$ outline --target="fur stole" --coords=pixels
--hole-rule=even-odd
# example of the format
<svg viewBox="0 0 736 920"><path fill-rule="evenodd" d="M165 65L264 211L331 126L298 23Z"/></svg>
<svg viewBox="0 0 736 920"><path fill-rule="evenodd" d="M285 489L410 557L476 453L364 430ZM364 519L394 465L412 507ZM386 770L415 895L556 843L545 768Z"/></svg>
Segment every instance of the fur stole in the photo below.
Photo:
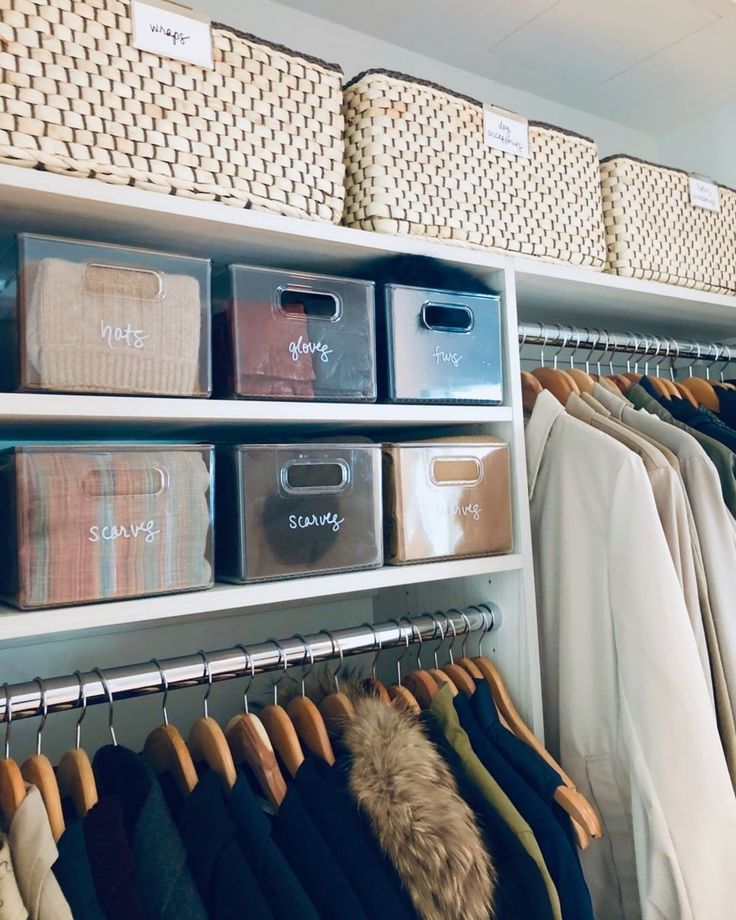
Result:
<svg viewBox="0 0 736 920"><path fill-rule="evenodd" d="M381 848L394 865L422 920L486 920L493 915L494 872L472 812L459 794L454 778L441 756L414 717L371 698L355 699L357 719L345 726L343 741L352 758L348 786L358 805L368 818Z"/></svg>

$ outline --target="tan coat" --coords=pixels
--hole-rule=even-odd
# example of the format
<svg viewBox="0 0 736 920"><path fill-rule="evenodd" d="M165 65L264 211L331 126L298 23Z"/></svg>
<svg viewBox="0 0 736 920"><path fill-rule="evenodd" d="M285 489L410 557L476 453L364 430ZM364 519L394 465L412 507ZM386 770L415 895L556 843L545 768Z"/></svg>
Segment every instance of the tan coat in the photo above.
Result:
<svg viewBox="0 0 736 920"><path fill-rule="evenodd" d="M681 427L671 425L643 411L636 411L624 400L596 388L594 394L624 423L668 448L676 455L688 499L691 535L702 616L709 653L720 734L733 785L736 791L736 618L733 613L734 607L732 581L736 565L736 552L730 537L732 518L722 499L720 482L717 471L699 443Z"/></svg>
<svg viewBox="0 0 736 920"><path fill-rule="evenodd" d="M611 417L611 413L598 402L598 409L585 399L572 394L565 407L568 413L602 431L630 449L642 459L651 487L660 521L683 594L710 694L713 700L711 669L700 606L692 548L689 541L688 524L684 490L676 472L659 449L643 438L635 431L626 427L618 420Z"/></svg>

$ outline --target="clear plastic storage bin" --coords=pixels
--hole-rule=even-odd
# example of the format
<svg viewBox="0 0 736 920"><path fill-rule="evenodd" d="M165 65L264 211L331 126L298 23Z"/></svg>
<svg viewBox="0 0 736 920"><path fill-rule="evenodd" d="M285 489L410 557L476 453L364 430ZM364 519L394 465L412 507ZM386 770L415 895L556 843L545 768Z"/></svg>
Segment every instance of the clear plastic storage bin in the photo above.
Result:
<svg viewBox="0 0 736 920"><path fill-rule="evenodd" d="M380 291L381 304L378 311L381 396L392 402L479 403L497 404L503 401L501 350L500 298L496 295L458 293L387 284Z"/></svg>
<svg viewBox="0 0 736 920"><path fill-rule="evenodd" d="M510 553L513 545L509 452L508 446L494 438L451 438L445 440L388 444L384 446L384 517L386 561L397 564L444 558Z"/></svg>
<svg viewBox="0 0 736 920"><path fill-rule="evenodd" d="M206 259L192 258L127 247L22 234L0 263L0 305L5 333L2 345L5 389L100 394L132 394L206 398L211 392L210 349L210 262Z"/></svg>
<svg viewBox="0 0 736 920"><path fill-rule="evenodd" d="M217 284L216 349L217 393L243 398L339 401L376 401L374 283L319 275L233 265Z"/></svg>
<svg viewBox="0 0 736 920"><path fill-rule="evenodd" d="M378 444L249 445L218 450L216 500L217 539L216 558L218 578L243 582L379 567L382 563L381 497L381 453Z"/></svg>
<svg viewBox="0 0 736 920"><path fill-rule="evenodd" d="M47 607L208 588L213 584L212 551L212 446L135 446L131 445L69 446L21 446L0 453L0 518L4 537L0 550L0 595L21 608Z"/></svg>

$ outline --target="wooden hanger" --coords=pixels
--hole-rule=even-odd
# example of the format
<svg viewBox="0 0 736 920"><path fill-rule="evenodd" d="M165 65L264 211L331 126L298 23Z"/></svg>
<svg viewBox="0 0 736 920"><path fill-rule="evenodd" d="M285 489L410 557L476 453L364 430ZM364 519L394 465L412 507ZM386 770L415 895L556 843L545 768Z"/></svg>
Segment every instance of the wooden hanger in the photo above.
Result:
<svg viewBox="0 0 736 920"><path fill-rule="evenodd" d="M632 382L629 378L621 374L611 374L606 379L616 386L620 393L626 395L631 388Z"/></svg>
<svg viewBox="0 0 736 920"><path fill-rule="evenodd" d="M621 391L619 387L609 378L604 376L600 376L597 382L603 387L616 395L620 395Z"/></svg>
<svg viewBox="0 0 736 920"><path fill-rule="evenodd" d="M700 408L692 392L681 383L675 380L674 385L682 399L686 400L695 408Z"/></svg>
<svg viewBox="0 0 736 920"><path fill-rule="evenodd" d="M237 646L244 654L246 667L250 666L250 679L243 693L243 701L244 711L230 719L225 729L225 733L235 764L247 764L253 773L266 798L274 809L279 808L287 793L287 785L277 761L273 747L263 724L257 716L249 711L248 692L255 675L255 666L252 658L242 644Z"/></svg>
<svg viewBox="0 0 736 920"><path fill-rule="evenodd" d="M445 673L442 669L428 669L428 673L435 679L439 687L448 686L450 689L451 694L453 698L458 695L459 691L457 686L449 675Z"/></svg>
<svg viewBox="0 0 736 920"><path fill-rule="evenodd" d="M382 642L373 624L367 622L362 625L371 630L374 636L375 646L376 651L371 666L371 676L363 679L362 684L367 696L376 698L386 705L391 705L391 699L386 687L377 677L377 662L382 650Z"/></svg>
<svg viewBox="0 0 736 920"><path fill-rule="evenodd" d="M664 379L654 376L648 376L647 379L658 394L660 396L667 400L671 399L672 395L666 384Z"/></svg>
<svg viewBox="0 0 736 920"><path fill-rule="evenodd" d="M191 753L178 729L169 723L167 710L168 686L168 679L158 660L154 658L150 660L158 668L164 693L162 705L163 723L151 731L145 741L142 756L157 776L169 773L172 777L181 795L188 796L196 786L198 779Z"/></svg>
<svg viewBox="0 0 736 920"><path fill-rule="evenodd" d="M565 373L577 384L580 393L586 392L592 395L595 383L595 381L590 374L580 369L574 367L565 369Z"/></svg>
<svg viewBox="0 0 736 920"><path fill-rule="evenodd" d="M325 721L316 704L306 696L306 679L313 669L314 661L313 649L302 636L298 634L294 636L303 642L305 654L309 657L309 669L302 673L301 684L301 695L291 700L287 707L287 711L297 735L305 747L313 754L331 765L335 764L335 755L329 737Z"/></svg>
<svg viewBox="0 0 736 920"><path fill-rule="evenodd" d="M405 676L404 681L407 688L412 694L422 709L427 709L431 704L434 697L440 688L437 681L429 671L421 670L414 670Z"/></svg>
<svg viewBox="0 0 736 920"><path fill-rule="evenodd" d="M54 841L58 841L65 830L65 824L59 787L53 767L48 759L41 751L42 732L45 725L48 711L45 686L42 680L36 676L33 681L39 686L42 712L41 720L37 730L36 754L26 759L21 766L20 771L24 780L28 783L36 786L40 793L47 813L52 834Z"/></svg>
<svg viewBox="0 0 736 920"><path fill-rule="evenodd" d="M503 715L514 734L535 750L540 757L560 775L562 783L555 793L554 798L569 815L574 818L591 837L598 838L602 836L602 828L596 811L577 789L571 779L527 726L516 709L504 681L495 665L489 660L483 657L476 657L474 661L488 683L496 706Z"/></svg>
<svg viewBox="0 0 736 920"><path fill-rule="evenodd" d="M452 662L442 667L443 672L452 682L456 688L466 696L469 697L473 695L476 689L472 677L458 663Z"/></svg>
<svg viewBox="0 0 736 920"><path fill-rule="evenodd" d="M298 735L294 725L286 710L278 702L278 687L281 681L286 675L288 668L288 659L284 648L276 639L267 640L277 646L279 653L279 661L283 663L283 674L273 684L273 703L264 707L260 714L261 722L265 728L274 750L286 767L293 778L305 760L304 755Z"/></svg>
<svg viewBox="0 0 736 920"><path fill-rule="evenodd" d="M10 734L12 722L12 707L8 683L4 683L3 687L5 695L5 724L4 758L0 760L0 807L5 823L5 827L9 828L18 807L26 797L26 787L20 770L16 762L10 758Z"/></svg>
<svg viewBox="0 0 736 920"><path fill-rule="evenodd" d="M328 635L332 644L333 652L337 650L339 657L339 664L333 676L336 691L328 695L321 701L319 708L324 719L330 736L339 736L344 726L357 717L354 705L348 696L340 691L338 675L342 669L344 661L342 647L328 630L319 631Z"/></svg>
<svg viewBox="0 0 736 920"><path fill-rule="evenodd" d="M716 391L710 382L704 379L690 376L681 382L683 388L691 394L697 405L703 405L714 412L719 412L720 406L718 396Z"/></svg>
<svg viewBox="0 0 736 920"><path fill-rule="evenodd" d="M197 719L191 727L187 743L194 764L203 762L219 777L226 791L232 789L237 779L237 771L225 735L220 726L209 714L208 702L213 680L209 661L205 653L201 650L197 653L203 658L204 673L208 686L203 702L203 716Z"/></svg>
<svg viewBox="0 0 736 920"><path fill-rule="evenodd" d="M458 693L457 689L450 677L439 668L437 649L434 654L436 668L422 669L420 656L423 643L421 632L407 616L407 621L413 634L417 637L418 647L416 656L417 668L406 675L405 682L422 709L428 709L441 686L450 685L453 697ZM434 622L435 634L439 629L441 637L438 650L444 640L446 635L436 615L430 615Z"/></svg>
<svg viewBox="0 0 736 920"><path fill-rule="evenodd" d="M449 613L455 612L465 619L466 627L466 631L469 627L469 622L467 616L461 611L456 608L447 612L446 616L448 629L452 629L453 637L448 652L450 660L448 664L444 665L441 670L451 681L453 685L467 697L471 697L474 693L476 689L474 681L467 672L462 667L455 663L453 652L454 645L457 639L457 631L453 621L449 615Z"/></svg>
<svg viewBox="0 0 736 920"><path fill-rule="evenodd" d="M392 705L396 706L399 710L417 715L421 712L421 707L412 692L401 684L388 686L387 691Z"/></svg>
<svg viewBox="0 0 736 920"><path fill-rule="evenodd" d="M522 401L524 410L530 412L533 410L537 397L544 389L539 380L532 374L528 372L522 371L520 375L521 379Z"/></svg>
<svg viewBox="0 0 736 920"><path fill-rule="evenodd" d="M245 713L233 717L226 726L225 733L234 761L238 764L245 763L250 767L267 799L273 808L278 809L286 796L287 786L278 764L275 753L265 728L255 714Z"/></svg>
<svg viewBox="0 0 736 920"><path fill-rule="evenodd" d="M564 371L558 369L545 367L541 367L532 371L532 375L537 379L544 389L549 390L564 407L571 393L580 393L577 383Z"/></svg>
<svg viewBox="0 0 736 920"><path fill-rule="evenodd" d="M81 724L87 712L86 687L80 671L74 671L79 683L82 711L76 723L75 747L63 755L57 768L56 774L62 801L66 798L71 799L77 817L82 820L98 800L98 792L90 758L81 747Z"/></svg>
<svg viewBox="0 0 736 920"><path fill-rule="evenodd" d="M401 664L409 648L409 633L405 637L405 646L404 651L396 662L397 674L397 683L388 687L387 691L393 705L402 711L408 712L417 715L421 712L421 706L412 692L402 684ZM395 619L391 622L395 622L399 631L399 638L401 641L402 635L402 627L399 620Z"/></svg>

